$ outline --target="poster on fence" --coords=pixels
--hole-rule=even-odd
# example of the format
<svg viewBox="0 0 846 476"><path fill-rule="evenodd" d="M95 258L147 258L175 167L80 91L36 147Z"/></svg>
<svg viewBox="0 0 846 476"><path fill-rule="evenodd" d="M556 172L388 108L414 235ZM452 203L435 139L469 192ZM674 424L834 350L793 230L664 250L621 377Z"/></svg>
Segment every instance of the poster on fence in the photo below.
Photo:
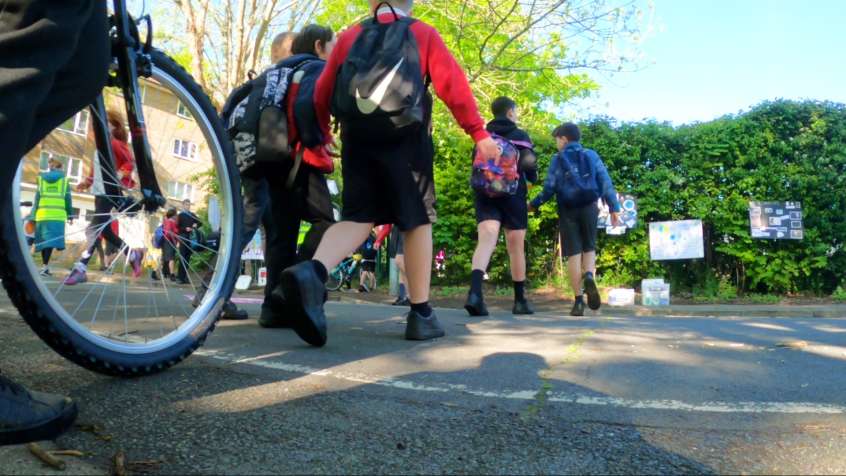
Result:
<svg viewBox="0 0 846 476"><path fill-rule="evenodd" d="M752 239L788 240L800 240L804 239L803 214L801 202L765 202L749 201L750 229Z"/></svg>
<svg viewBox="0 0 846 476"><path fill-rule="evenodd" d="M264 257L263 234L263 229L258 229L253 238L244 250L241 257L242 260L251 260L262 261L266 258Z"/></svg>
<svg viewBox="0 0 846 476"><path fill-rule="evenodd" d="M649 224L650 249L651 259L656 261L694 259L704 258L704 251L703 228L701 220L685 220L683 221L653 222Z"/></svg>
<svg viewBox="0 0 846 476"><path fill-rule="evenodd" d="M610 209L601 197L598 201L599 214L597 223L599 229L605 229L606 233L610 235L622 235L629 229L636 228L638 220L637 207L637 202L634 196L621 194L618 193L618 200L621 206L620 218L623 224L619 226L613 226L611 222Z"/></svg>

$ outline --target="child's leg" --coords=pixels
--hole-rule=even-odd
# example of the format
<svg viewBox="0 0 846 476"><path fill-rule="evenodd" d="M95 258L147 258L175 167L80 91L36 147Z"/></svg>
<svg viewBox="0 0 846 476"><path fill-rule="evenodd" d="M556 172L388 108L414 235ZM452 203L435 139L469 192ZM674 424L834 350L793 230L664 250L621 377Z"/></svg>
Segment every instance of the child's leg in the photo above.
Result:
<svg viewBox="0 0 846 476"><path fill-rule="evenodd" d="M340 222L332 226L326 231L314 256L314 260L321 262L327 271L331 271L335 267L345 258L358 248L367 238L374 225L373 223Z"/></svg>
<svg viewBox="0 0 846 476"><path fill-rule="evenodd" d="M506 230L506 242L510 260L511 274L514 282L522 282L526 280L525 238L526 234L526 230Z"/></svg>
<svg viewBox="0 0 846 476"><path fill-rule="evenodd" d="M590 251L582 253L581 264L581 270L582 274L589 272L595 275L596 273L596 251Z"/></svg>
<svg viewBox="0 0 846 476"><path fill-rule="evenodd" d="M41 252L43 264L45 267L49 265L49 263L52 253L53 249L51 248L46 248L41 251Z"/></svg>
<svg viewBox="0 0 846 476"><path fill-rule="evenodd" d="M495 248L499 234L500 228L500 222L495 220L486 220L479 223L477 228L478 232L478 243L472 259L472 269L485 272L489 264L490 259Z"/></svg>
<svg viewBox="0 0 846 476"><path fill-rule="evenodd" d="M582 265L583 255L581 254L568 257L568 273L572 289L575 297L580 297L582 294L582 275L583 277Z"/></svg>
<svg viewBox="0 0 846 476"><path fill-rule="evenodd" d="M410 300L413 304L427 303L429 298L433 253L432 248L432 224L426 224L404 233L405 245L405 258Z"/></svg>

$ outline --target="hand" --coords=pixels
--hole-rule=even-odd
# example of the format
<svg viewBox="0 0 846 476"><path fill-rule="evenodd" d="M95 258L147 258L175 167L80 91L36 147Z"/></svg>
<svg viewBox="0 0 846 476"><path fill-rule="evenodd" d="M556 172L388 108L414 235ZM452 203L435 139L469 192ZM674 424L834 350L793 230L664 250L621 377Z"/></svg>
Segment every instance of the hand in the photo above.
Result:
<svg viewBox="0 0 846 476"><path fill-rule="evenodd" d="M75 188L75 191L79 193L83 192L89 188L86 185L80 184Z"/></svg>
<svg viewBox="0 0 846 476"><path fill-rule="evenodd" d="M619 212L611 212L610 214L612 227L613 226L622 226L623 224L621 217Z"/></svg>
<svg viewBox="0 0 846 476"><path fill-rule="evenodd" d="M329 143L324 146L327 153L330 157L337 158L341 156L339 147L334 137L332 137Z"/></svg>
<svg viewBox="0 0 846 476"><path fill-rule="evenodd" d="M373 244L373 246L375 250L379 250L381 246L381 243L377 242Z"/></svg>
<svg viewBox="0 0 846 476"><path fill-rule="evenodd" d="M481 140L477 144L477 149L482 155L485 159L494 159L498 158L501 153L501 151L498 145L490 136L486 138Z"/></svg>

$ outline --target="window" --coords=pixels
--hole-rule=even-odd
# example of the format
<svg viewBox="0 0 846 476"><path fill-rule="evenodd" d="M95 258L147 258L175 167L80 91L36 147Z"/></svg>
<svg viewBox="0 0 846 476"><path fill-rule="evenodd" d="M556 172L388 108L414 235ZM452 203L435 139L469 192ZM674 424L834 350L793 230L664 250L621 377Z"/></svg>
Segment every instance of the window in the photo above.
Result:
<svg viewBox="0 0 846 476"><path fill-rule="evenodd" d="M193 142L176 139L174 142L173 151L173 155L180 158L188 160L197 161L197 145Z"/></svg>
<svg viewBox="0 0 846 476"><path fill-rule="evenodd" d="M89 110L82 110L59 126L59 129L68 132L83 136L87 134L89 118Z"/></svg>
<svg viewBox="0 0 846 476"><path fill-rule="evenodd" d="M61 162L63 166L63 170L68 178L68 182L73 185L79 184L82 180L83 170L83 164L80 159L52 153L47 151L42 151L40 155L39 168L39 172L46 172L48 169L48 163L51 158L55 159Z"/></svg>
<svg viewBox="0 0 846 476"><path fill-rule="evenodd" d="M166 190L165 192L169 198L180 200L188 199L193 201L193 186L194 185L175 181L168 181L166 184Z"/></svg>
<svg viewBox="0 0 846 476"><path fill-rule="evenodd" d="M187 107L180 101L178 101L177 111L177 115L180 117L193 120L193 117Z"/></svg>

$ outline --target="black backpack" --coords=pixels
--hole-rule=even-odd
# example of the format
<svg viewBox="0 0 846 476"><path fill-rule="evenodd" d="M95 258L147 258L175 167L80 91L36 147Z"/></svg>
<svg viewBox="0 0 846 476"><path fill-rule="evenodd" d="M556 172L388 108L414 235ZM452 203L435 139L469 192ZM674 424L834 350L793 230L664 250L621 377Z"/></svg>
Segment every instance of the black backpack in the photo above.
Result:
<svg viewBox="0 0 846 476"><path fill-rule="evenodd" d="M294 57L281 62L269 68L261 74L233 90L222 109L221 116L230 138L234 146L236 162L241 172L247 171L257 163L274 163L283 164L294 161L287 117L286 96L294 74L301 68L312 61L311 57Z"/></svg>
<svg viewBox="0 0 846 476"><path fill-rule="evenodd" d="M363 23L361 32L351 47L347 57L341 67L336 80L331 106L332 113L342 124L347 131L354 134L372 134L376 131L381 137L402 135L423 125L428 114L426 110L428 82L422 79L418 45L411 29L414 19L399 16L388 3L382 2L376 9L377 13L381 6L388 5L395 16L395 22L385 24L378 22L378 14Z"/></svg>

